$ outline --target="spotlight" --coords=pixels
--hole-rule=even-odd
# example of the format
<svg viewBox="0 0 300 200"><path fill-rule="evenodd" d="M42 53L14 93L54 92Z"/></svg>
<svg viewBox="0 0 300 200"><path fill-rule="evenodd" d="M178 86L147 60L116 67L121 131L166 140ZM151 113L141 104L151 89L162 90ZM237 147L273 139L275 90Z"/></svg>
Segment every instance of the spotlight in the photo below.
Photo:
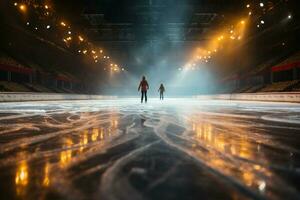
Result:
<svg viewBox="0 0 300 200"><path fill-rule="evenodd" d="M262 20L259 22L262 24L266 23Z"/></svg>
<svg viewBox="0 0 300 200"><path fill-rule="evenodd" d="M261 6L259 7L264 7L264 3L261 2L259 5Z"/></svg>
<svg viewBox="0 0 300 200"><path fill-rule="evenodd" d="M62 21L60 24L62 24L60 25L65 27L66 26L65 22Z"/></svg>
<svg viewBox="0 0 300 200"><path fill-rule="evenodd" d="M248 14L250 17L252 14L251 10Z"/></svg>
<svg viewBox="0 0 300 200"><path fill-rule="evenodd" d="M25 24L28 26L31 24L28 22Z"/></svg>
<svg viewBox="0 0 300 200"><path fill-rule="evenodd" d="M258 24L257 27L258 28L261 26Z"/></svg>
<svg viewBox="0 0 300 200"><path fill-rule="evenodd" d="M250 6L250 4L247 4L246 7L249 8Z"/></svg>
<svg viewBox="0 0 300 200"><path fill-rule="evenodd" d="M241 24L245 24L245 21L243 20L242 19Z"/></svg>
<svg viewBox="0 0 300 200"><path fill-rule="evenodd" d="M48 5L45 5L45 9L48 9L49 8Z"/></svg>
<svg viewBox="0 0 300 200"><path fill-rule="evenodd" d="M46 28L49 29L50 29L50 25L47 25Z"/></svg>
<svg viewBox="0 0 300 200"><path fill-rule="evenodd" d="M19 9L24 12L26 11L26 6L22 4L22 5L19 6Z"/></svg>
<svg viewBox="0 0 300 200"><path fill-rule="evenodd" d="M78 37L81 42L85 39L81 38L83 37L79 35Z"/></svg>
<svg viewBox="0 0 300 200"><path fill-rule="evenodd" d="M291 19L292 17L292 15L288 15L288 19Z"/></svg>
<svg viewBox="0 0 300 200"><path fill-rule="evenodd" d="M17 6L19 4L16 2L15 1L14 6Z"/></svg>
<svg viewBox="0 0 300 200"><path fill-rule="evenodd" d="M71 31L68 31L68 34L71 34Z"/></svg>

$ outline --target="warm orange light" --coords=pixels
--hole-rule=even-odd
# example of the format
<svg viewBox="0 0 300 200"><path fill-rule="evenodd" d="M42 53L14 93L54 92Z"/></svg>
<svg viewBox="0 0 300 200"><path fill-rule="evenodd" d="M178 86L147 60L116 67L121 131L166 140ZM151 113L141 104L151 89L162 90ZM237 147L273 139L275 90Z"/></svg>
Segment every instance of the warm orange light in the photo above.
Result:
<svg viewBox="0 0 300 200"><path fill-rule="evenodd" d="M62 21L60 24L62 24L60 25L65 27L66 26L65 22Z"/></svg>
<svg viewBox="0 0 300 200"><path fill-rule="evenodd" d="M79 35L78 37L81 42L84 41L83 37Z"/></svg>
<svg viewBox="0 0 300 200"><path fill-rule="evenodd" d="M24 12L26 11L26 5L22 4L19 6L19 9Z"/></svg>
<svg viewBox="0 0 300 200"><path fill-rule="evenodd" d="M241 24L245 24L245 21L243 20L242 19Z"/></svg>
<svg viewBox="0 0 300 200"><path fill-rule="evenodd" d="M45 5L45 9L48 9L50 7L47 5Z"/></svg>

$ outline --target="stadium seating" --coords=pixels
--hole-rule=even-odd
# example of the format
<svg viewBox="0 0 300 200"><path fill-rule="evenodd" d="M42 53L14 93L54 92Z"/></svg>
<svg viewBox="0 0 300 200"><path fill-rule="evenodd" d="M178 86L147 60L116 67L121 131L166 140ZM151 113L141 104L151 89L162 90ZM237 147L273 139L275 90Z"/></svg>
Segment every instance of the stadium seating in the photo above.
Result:
<svg viewBox="0 0 300 200"><path fill-rule="evenodd" d="M287 91L297 84L300 81L298 80L292 80L294 81L290 81L278 82L267 85L260 90L258 91L261 92L276 92Z"/></svg>
<svg viewBox="0 0 300 200"><path fill-rule="evenodd" d="M18 83L5 81L0 81L0 89L2 89L2 91L17 92L31 92L31 90L25 86Z"/></svg>

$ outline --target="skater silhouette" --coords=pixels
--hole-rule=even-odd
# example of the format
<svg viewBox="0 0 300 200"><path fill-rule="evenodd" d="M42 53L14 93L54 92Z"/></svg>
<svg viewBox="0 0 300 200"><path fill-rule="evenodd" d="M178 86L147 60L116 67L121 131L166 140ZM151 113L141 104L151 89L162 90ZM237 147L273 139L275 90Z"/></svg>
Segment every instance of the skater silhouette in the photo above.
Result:
<svg viewBox="0 0 300 200"><path fill-rule="evenodd" d="M165 88L164 88L163 84L161 84L158 90L160 93L160 100L163 100L164 98L163 92L164 93L165 92Z"/></svg>
<svg viewBox="0 0 300 200"><path fill-rule="evenodd" d="M145 96L145 103L147 103L147 91L149 88L148 82L147 81L145 77L146 76L143 76L138 88L138 91L142 90L141 91L141 103L143 103L143 99Z"/></svg>

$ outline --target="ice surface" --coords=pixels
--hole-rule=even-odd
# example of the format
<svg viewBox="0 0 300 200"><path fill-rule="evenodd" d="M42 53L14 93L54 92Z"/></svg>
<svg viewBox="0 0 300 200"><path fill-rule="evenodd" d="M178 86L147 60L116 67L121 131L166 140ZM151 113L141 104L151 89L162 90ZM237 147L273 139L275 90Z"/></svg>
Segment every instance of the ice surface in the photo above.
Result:
<svg viewBox="0 0 300 200"><path fill-rule="evenodd" d="M105 100L7 103L0 103L0 199L7 199L205 199L300 199L300 104L201 100L191 98L158 100L150 99L148 104L140 104L136 98L126 99Z"/></svg>

